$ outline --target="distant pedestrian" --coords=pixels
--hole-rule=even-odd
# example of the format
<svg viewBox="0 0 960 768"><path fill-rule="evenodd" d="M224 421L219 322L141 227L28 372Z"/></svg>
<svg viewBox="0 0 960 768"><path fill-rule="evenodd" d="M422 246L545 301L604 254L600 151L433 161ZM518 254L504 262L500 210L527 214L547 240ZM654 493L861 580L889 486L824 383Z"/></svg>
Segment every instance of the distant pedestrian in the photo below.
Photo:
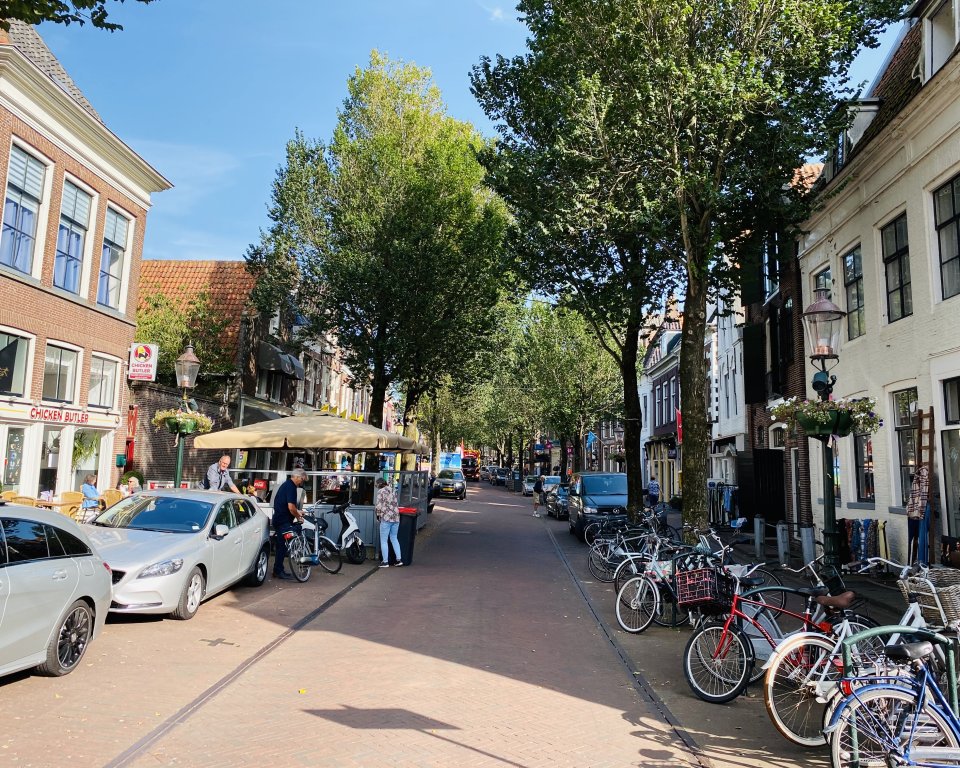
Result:
<svg viewBox="0 0 960 768"><path fill-rule="evenodd" d="M653 507L659 502L661 490L660 486L655 477L651 476L648 486L647 493L648 506Z"/></svg>
<svg viewBox="0 0 960 768"><path fill-rule="evenodd" d="M240 493L240 491L230 478L229 473L231 458L229 454L223 454L218 461L211 465L208 469L203 483L203 487L210 490L223 491L228 489L235 493Z"/></svg>
<svg viewBox="0 0 960 768"><path fill-rule="evenodd" d="M128 478L126 483L121 483L119 489L125 498L142 491L138 478L132 475Z"/></svg>
<svg viewBox="0 0 960 768"><path fill-rule="evenodd" d="M398 535L400 517L397 497L392 485L388 484L384 479L380 478L376 482L375 514L379 524L380 536L381 568L389 567L390 544L394 549L397 567L403 566L402 557Z"/></svg>
<svg viewBox="0 0 960 768"><path fill-rule="evenodd" d="M96 486L97 475L92 473L86 475L80 490L84 497L81 503L81 521L88 522L94 518L99 511L100 505L99 492Z"/></svg>
<svg viewBox="0 0 960 768"><path fill-rule="evenodd" d="M534 517L540 517L539 511L539 507L542 502L543 490L543 477L538 475L534 483L532 495L533 497Z"/></svg>
<svg viewBox="0 0 960 768"><path fill-rule="evenodd" d="M287 544L283 535L293 530L303 522L303 512L297 506L298 491L307 477L305 470L298 468L293 470L287 480L282 483L276 491L273 498L273 514L271 522L275 533L275 558L273 572L274 577L280 579L292 579L293 575L284 570L284 562L287 556Z"/></svg>

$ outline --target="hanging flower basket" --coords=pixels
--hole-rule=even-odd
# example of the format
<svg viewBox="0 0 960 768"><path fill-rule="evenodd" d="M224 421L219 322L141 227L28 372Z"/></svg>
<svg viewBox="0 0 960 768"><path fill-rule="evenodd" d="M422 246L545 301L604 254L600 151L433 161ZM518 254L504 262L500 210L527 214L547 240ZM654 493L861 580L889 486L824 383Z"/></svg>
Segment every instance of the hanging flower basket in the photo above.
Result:
<svg viewBox="0 0 960 768"><path fill-rule="evenodd" d="M197 412L168 409L155 412L152 422L157 428L165 427L171 434L180 435L209 432L212 428L212 420L204 414Z"/></svg>
<svg viewBox="0 0 960 768"><path fill-rule="evenodd" d="M863 434L873 434L884 424L876 412L876 401L871 398L832 401L808 400L793 398L774 407L771 412L775 419L785 422L793 428L800 426L808 436L823 436L836 435L842 437L852 433Z"/></svg>

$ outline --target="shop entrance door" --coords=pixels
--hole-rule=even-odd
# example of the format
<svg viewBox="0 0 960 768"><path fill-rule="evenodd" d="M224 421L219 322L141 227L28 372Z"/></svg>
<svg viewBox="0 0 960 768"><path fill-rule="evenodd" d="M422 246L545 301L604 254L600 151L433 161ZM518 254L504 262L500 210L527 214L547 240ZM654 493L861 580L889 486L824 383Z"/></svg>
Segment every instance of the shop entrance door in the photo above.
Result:
<svg viewBox="0 0 960 768"><path fill-rule="evenodd" d="M61 438L62 432L61 428L46 426L43 432L43 442L41 448L41 457L39 477L39 494L43 496L48 493L51 498L58 492L58 477L60 465L61 449Z"/></svg>

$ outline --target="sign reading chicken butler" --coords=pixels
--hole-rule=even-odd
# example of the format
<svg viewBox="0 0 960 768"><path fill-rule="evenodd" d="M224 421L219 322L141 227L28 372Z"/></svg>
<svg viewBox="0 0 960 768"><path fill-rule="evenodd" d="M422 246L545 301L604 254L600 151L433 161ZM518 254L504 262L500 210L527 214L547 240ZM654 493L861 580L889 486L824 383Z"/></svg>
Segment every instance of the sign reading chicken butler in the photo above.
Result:
<svg viewBox="0 0 960 768"><path fill-rule="evenodd" d="M130 381L148 381L152 382L156 379L158 355L158 346L154 344L135 343L131 345L129 358L128 377Z"/></svg>

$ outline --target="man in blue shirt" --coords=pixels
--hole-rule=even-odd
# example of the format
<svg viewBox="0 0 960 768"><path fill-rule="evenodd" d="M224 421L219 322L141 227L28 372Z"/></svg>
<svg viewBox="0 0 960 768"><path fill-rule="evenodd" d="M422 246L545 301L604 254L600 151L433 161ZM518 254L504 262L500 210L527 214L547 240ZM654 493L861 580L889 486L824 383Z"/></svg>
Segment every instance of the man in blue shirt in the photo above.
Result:
<svg viewBox="0 0 960 768"><path fill-rule="evenodd" d="M235 493L240 493L239 489L235 485L230 478L228 470L231 462L231 458L229 454L223 454L219 460L208 468L205 480L204 487L208 489L217 491L230 490Z"/></svg>
<svg viewBox="0 0 960 768"><path fill-rule="evenodd" d="M287 546L283 534L293 530L303 522L303 512L297 507L298 491L307 477L305 470L299 468L293 470L287 480L278 487L273 498L273 510L272 523L275 533L275 541L276 551L273 572L274 577L281 579L293 579L292 573L284 571L284 561L287 556Z"/></svg>

